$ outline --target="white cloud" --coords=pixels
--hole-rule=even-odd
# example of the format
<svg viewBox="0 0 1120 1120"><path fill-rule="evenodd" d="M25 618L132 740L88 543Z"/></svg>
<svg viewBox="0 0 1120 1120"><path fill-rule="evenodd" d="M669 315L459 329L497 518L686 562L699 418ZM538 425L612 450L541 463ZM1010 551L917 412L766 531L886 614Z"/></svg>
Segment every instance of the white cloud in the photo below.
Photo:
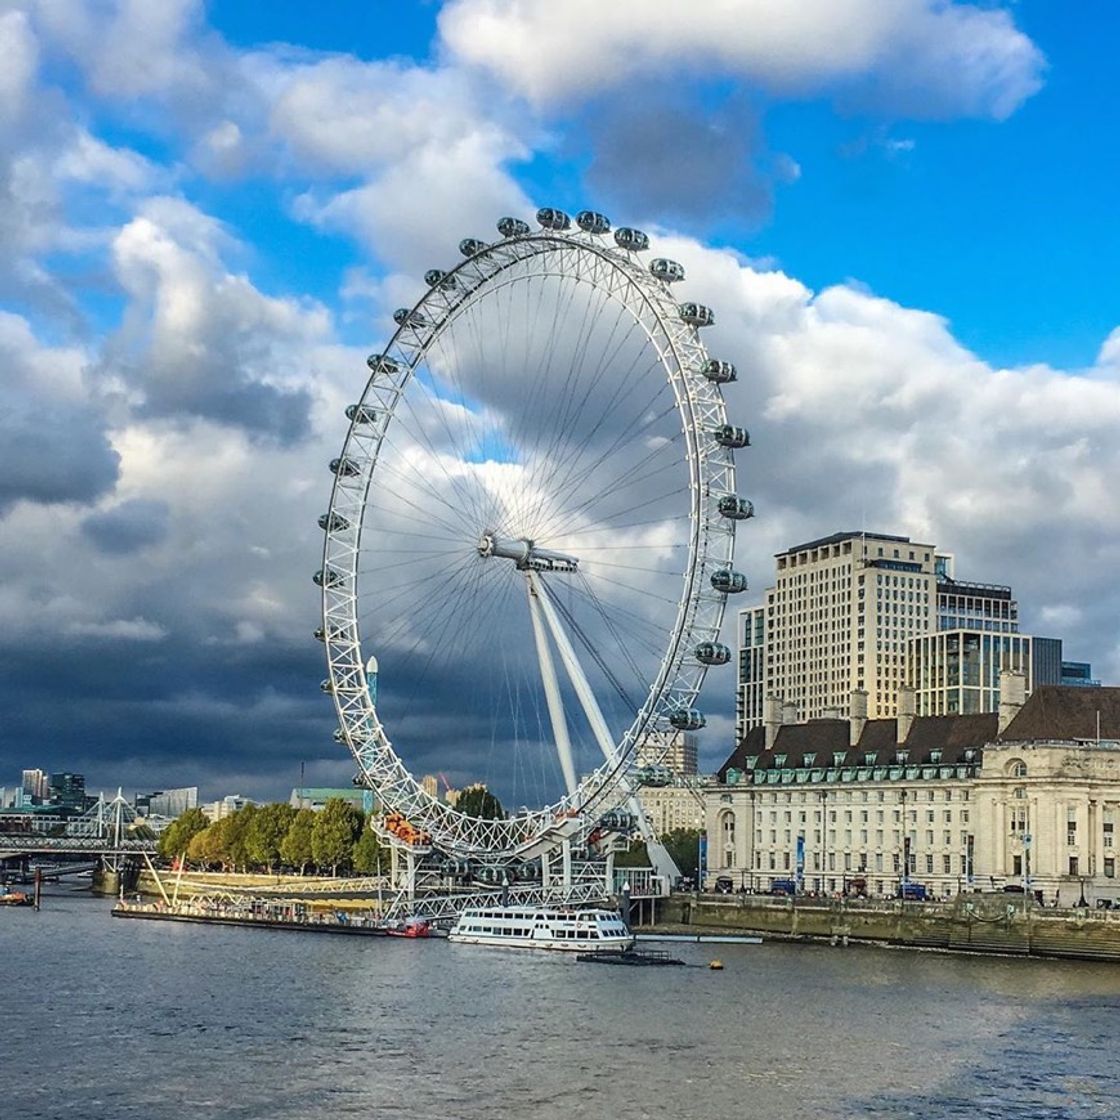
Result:
<svg viewBox="0 0 1120 1120"><path fill-rule="evenodd" d="M695 77L734 75L781 95L832 93L882 101L884 107L918 115L981 115L1003 119L1039 88L1043 56L1004 11L934 0L803 0L795 5L779 0L723 0L698 7L683 0L614 0L609 5L593 0L452 0L439 14L441 36L454 57L490 71L511 88L539 105L581 98L638 78L673 82L683 70Z"/></svg>

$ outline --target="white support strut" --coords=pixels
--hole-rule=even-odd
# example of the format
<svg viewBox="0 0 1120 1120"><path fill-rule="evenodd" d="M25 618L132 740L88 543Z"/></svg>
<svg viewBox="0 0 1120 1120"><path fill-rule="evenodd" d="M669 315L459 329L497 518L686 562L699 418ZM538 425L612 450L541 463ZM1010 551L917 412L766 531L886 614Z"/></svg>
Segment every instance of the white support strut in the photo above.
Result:
<svg viewBox="0 0 1120 1120"><path fill-rule="evenodd" d="M560 622L536 571L528 568L526 575L530 585L531 599L535 599L548 626L593 733L607 762L612 766L618 766L618 754L601 710L569 639ZM672 881L681 873L664 846L660 844L639 799L627 780L623 787L628 790L627 807L635 818L656 872Z"/></svg>
<svg viewBox="0 0 1120 1120"><path fill-rule="evenodd" d="M535 577L532 569L526 570L529 605L540 669L556 746L567 792L572 795L578 789L570 738L554 664L541 616L540 596L534 584Z"/></svg>

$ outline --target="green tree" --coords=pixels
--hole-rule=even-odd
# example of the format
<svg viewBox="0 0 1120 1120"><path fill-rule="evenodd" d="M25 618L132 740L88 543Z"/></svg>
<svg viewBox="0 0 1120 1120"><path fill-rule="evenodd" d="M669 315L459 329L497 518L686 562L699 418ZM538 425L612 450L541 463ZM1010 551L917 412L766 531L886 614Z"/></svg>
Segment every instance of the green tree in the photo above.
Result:
<svg viewBox="0 0 1120 1120"><path fill-rule="evenodd" d="M297 811L293 817L286 834L280 846L280 857L285 864L299 867L302 874L306 872L307 866L313 861L312 844L312 834L317 814L313 810L305 808Z"/></svg>
<svg viewBox="0 0 1120 1120"><path fill-rule="evenodd" d="M369 825L368 819L354 845L352 860L354 870L362 874L373 874L378 872L381 861L381 846L378 836Z"/></svg>
<svg viewBox="0 0 1120 1120"><path fill-rule="evenodd" d="M311 837L313 860L321 867L330 867L335 875L339 867L349 866L353 853L353 846L362 829L363 816L360 810L340 798L332 798L327 800L322 811L317 814Z"/></svg>
<svg viewBox="0 0 1120 1120"><path fill-rule="evenodd" d="M252 817L246 831L246 849L250 862L273 869L279 859L281 846L297 810L285 803L269 803L259 809Z"/></svg>
<svg viewBox="0 0 1120 1120"><path fill-rule="evenodd" d="M699 846L701 831L697 829L674 829L662 835L660 839L683 875L693 877L698 874L699 862Z"/></svg>
<svg viewBox="0 0 1120 1120"><path fill-rule="evenodd" d="M223 833L222 822L216 822L193 836L187 851L188 862L200 865L204 868L223 863L225 855L223 845Z"/></svg>
<svg viewBox="0 0 1120 1120"><path fill-rule="evenodd" d="M646 844L642 841L632 841L629 848L625 851L618 852L615 857L615 866L620 867L647 867L651 866Z"/></svg>
<svg viewBox="0 0 1120 1120"><path fill-rule="evenodd" d="M247 871L249 866L253 862L250 854L249 841L254 821L260 810L253 804L246 804L226 818L230 823L225 834L228 862L235 871L239 868Z"/></svg>
<svg viewBox="0 0 1120 1120"><path fill-rule="evenodd" d="M192 808L187 810L165 828L158 841L158 852L164 859L173 859L186 853L193 837L207 828L211 823L200 808Z"/></svg>
<svg viewBox="0 0 1120 1120"><path fill-rule="evenodd" d="M458 811L467 815L484 819L505 819L506 814L499 800L483 784L478 783L463 790L455 806Z"/></svg>

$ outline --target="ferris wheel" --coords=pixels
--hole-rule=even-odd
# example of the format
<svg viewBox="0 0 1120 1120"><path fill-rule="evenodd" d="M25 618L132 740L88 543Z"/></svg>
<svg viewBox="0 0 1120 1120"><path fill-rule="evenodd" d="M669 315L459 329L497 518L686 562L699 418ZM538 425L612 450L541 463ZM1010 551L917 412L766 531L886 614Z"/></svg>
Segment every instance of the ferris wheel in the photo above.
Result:
<svg viewBox="0 0 1120 1120"><path fill-rule="evenodd" d="M753 514L751 502L736 492L732 452L749 444L748 432L727 422L721 387L737 377L733 364L709 357L699 336L715 319L709 307L673 297L684 267L666 258L644 262L649 237L588 210L575 217L550 207L537 212L538 229L509 216L498 221L499 240L464 239L459 264L425 273L425 295L393 316L398 327L384 348L368 358L369 378L359 400L345 409L349 426L341 452L330 464L333 480L324 530L321 628L338 728L365 779L416 842L449 853L517 858L565 822L590 822L631 798L638 751L647 765L679 734L705 726L696 700L707 671L732 659L719 637L727 597L746 589L746 579L732 567L735 526ZM413 775L457 769L488 777L514 806L503 820L461 813Z"/></svg>

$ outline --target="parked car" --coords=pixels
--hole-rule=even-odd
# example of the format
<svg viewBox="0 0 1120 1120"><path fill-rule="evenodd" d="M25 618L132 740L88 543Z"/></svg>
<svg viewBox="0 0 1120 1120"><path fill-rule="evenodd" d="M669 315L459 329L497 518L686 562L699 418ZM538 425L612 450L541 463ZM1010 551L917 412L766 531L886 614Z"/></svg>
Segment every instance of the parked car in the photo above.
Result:
<svg viewBox="0 0 1120 1120"><path fill-rule="evenodd" d="M771 882L769 894L776 896L794 896L797 892L797 887L796 882L792 879L776 879Z"/></svg>
<svg viewBox="0 0 1120 1120"><path fill-rule="evenodd" d="M734 889L733 880L727 876L720 876L715 880L714 887L714 892L718 894L731 894Z"/></svg>

